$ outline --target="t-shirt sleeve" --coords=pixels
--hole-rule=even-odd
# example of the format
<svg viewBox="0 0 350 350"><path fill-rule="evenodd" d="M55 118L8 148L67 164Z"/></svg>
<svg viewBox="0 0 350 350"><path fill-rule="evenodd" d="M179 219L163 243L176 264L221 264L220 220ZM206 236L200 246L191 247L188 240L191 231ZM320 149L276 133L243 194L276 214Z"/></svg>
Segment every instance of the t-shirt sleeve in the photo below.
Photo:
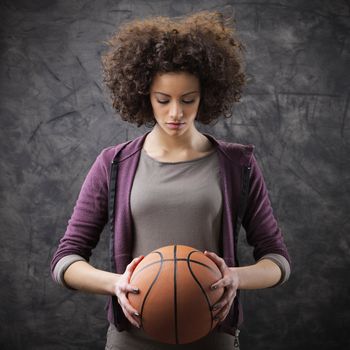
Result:
<svg viewBox="0 0 350 350"><path fill-rule="evenodd" d="M64 278L64 274L70 265L78 261L86 261L84 258L76 254L70 254L72 255L67 255L63 257L57 262L53 271L53 277L54 281L60 285L61 285L70 289L75 290L75 288L73 288L66 284Z"/></svg>
<svg viewBox="0 0 350 350"><path fill-rule="evenodd" d="M290 265L286 258L284 256L277 254L275 254L271 253L273 254L268 254L263 256L259 261L265 259L267 259L273 261L280 268L281 272L281 277L279 281L273 286L271 287L275 287L284 283L289 279L290 273Z"/></svg>

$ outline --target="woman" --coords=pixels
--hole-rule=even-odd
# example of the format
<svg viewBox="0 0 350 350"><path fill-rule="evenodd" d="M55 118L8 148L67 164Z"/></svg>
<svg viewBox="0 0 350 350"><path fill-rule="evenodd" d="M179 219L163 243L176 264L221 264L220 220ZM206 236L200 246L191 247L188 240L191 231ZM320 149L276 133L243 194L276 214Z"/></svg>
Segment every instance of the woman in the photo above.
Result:
<svg viewBox="0 0 350 350"><path fill-rule="evenodd" d="M229 117L234 103L239 101L245 80L241 60L242 45L236 37L233 29L219 12L203 11L178 20L162 17L134 21L123 25L108 43L112 48L103 58L104 80L111 93L114 107L124 120L139 125L152 125L152 130L134 140L104 149L98 157L86 177L65 234L51 262L51 267L54 280L68 288L109 295L108 318L110 325L108 332L106 349L166 349L170 346L152 341L140 328L140 316L127 300L128 293L138 293L137 288L129 283L132 272L145 254L157 248L171 244L185 244L201 250L219 266L223 277L211 287L225 287L224 295L213 307L213 313L219 324L215 330L197 342L183 346L184 349L211 348L229 349L238 348L238 328L242 321L242 312L239 300L239 290L265 288L280 285L288 279L290 272L290 260L281 232L273 215L264 180L253 153L253 147L224 142L198 131L196 123L208 124L222 116ZM110 272L95 269L88 262L92 249L96 246L100 234L109 219L111 233L111 256L112 268ZM238 268L236 244L241 220L246 230L248 242L254 247L255 264Z"/></svg>

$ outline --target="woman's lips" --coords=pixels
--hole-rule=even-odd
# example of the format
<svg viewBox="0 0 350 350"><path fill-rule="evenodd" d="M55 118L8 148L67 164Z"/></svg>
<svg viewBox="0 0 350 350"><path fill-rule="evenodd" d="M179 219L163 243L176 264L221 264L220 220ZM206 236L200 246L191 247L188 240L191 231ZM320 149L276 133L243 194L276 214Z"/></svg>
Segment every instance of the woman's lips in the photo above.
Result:
<svg viewBox="0 0 350 350"><path fill-rule="evenodd" d="M184 126L186 124L184 123L166 123L167 126L171 129L178 129Z"/></svg>

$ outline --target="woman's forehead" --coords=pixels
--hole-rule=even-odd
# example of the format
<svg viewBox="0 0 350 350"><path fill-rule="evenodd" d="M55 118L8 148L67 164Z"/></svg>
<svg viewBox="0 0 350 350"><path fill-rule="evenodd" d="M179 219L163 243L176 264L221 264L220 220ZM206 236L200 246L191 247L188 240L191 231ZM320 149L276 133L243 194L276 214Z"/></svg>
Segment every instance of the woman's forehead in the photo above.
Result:
<svg viewBox="0 0 350 350"><path fill-rule="evenodd" d="M179 95L187 94L195 92L199 92L200 88L199 81L197 77L192 74L185 72L171 72L167 73L157 73L153 79L151 87L152 92L157 92L162 93L166 95L181 94Z"/></svg>

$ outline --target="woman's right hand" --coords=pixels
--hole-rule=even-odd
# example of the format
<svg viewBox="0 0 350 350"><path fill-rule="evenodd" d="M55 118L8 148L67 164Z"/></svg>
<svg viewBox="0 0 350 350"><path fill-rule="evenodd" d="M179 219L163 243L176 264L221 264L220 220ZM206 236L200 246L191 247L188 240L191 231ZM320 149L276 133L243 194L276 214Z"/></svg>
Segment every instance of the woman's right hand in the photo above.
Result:
<svg viewBox="0 0 350 350"><path fill-rule="evenodd" d="M118 299L118 301L126 317L130 322L132 324L138 328L140 328L141 323L140 316L137 311L137 310L132 307L126 295L130 292L136 294L140 293L137 287L133 286L129 283L133 272L138 264L143 258L144 256L142 255L133 259L127 266L125 271L119 278L115 285L115 293Z"/></svg>

